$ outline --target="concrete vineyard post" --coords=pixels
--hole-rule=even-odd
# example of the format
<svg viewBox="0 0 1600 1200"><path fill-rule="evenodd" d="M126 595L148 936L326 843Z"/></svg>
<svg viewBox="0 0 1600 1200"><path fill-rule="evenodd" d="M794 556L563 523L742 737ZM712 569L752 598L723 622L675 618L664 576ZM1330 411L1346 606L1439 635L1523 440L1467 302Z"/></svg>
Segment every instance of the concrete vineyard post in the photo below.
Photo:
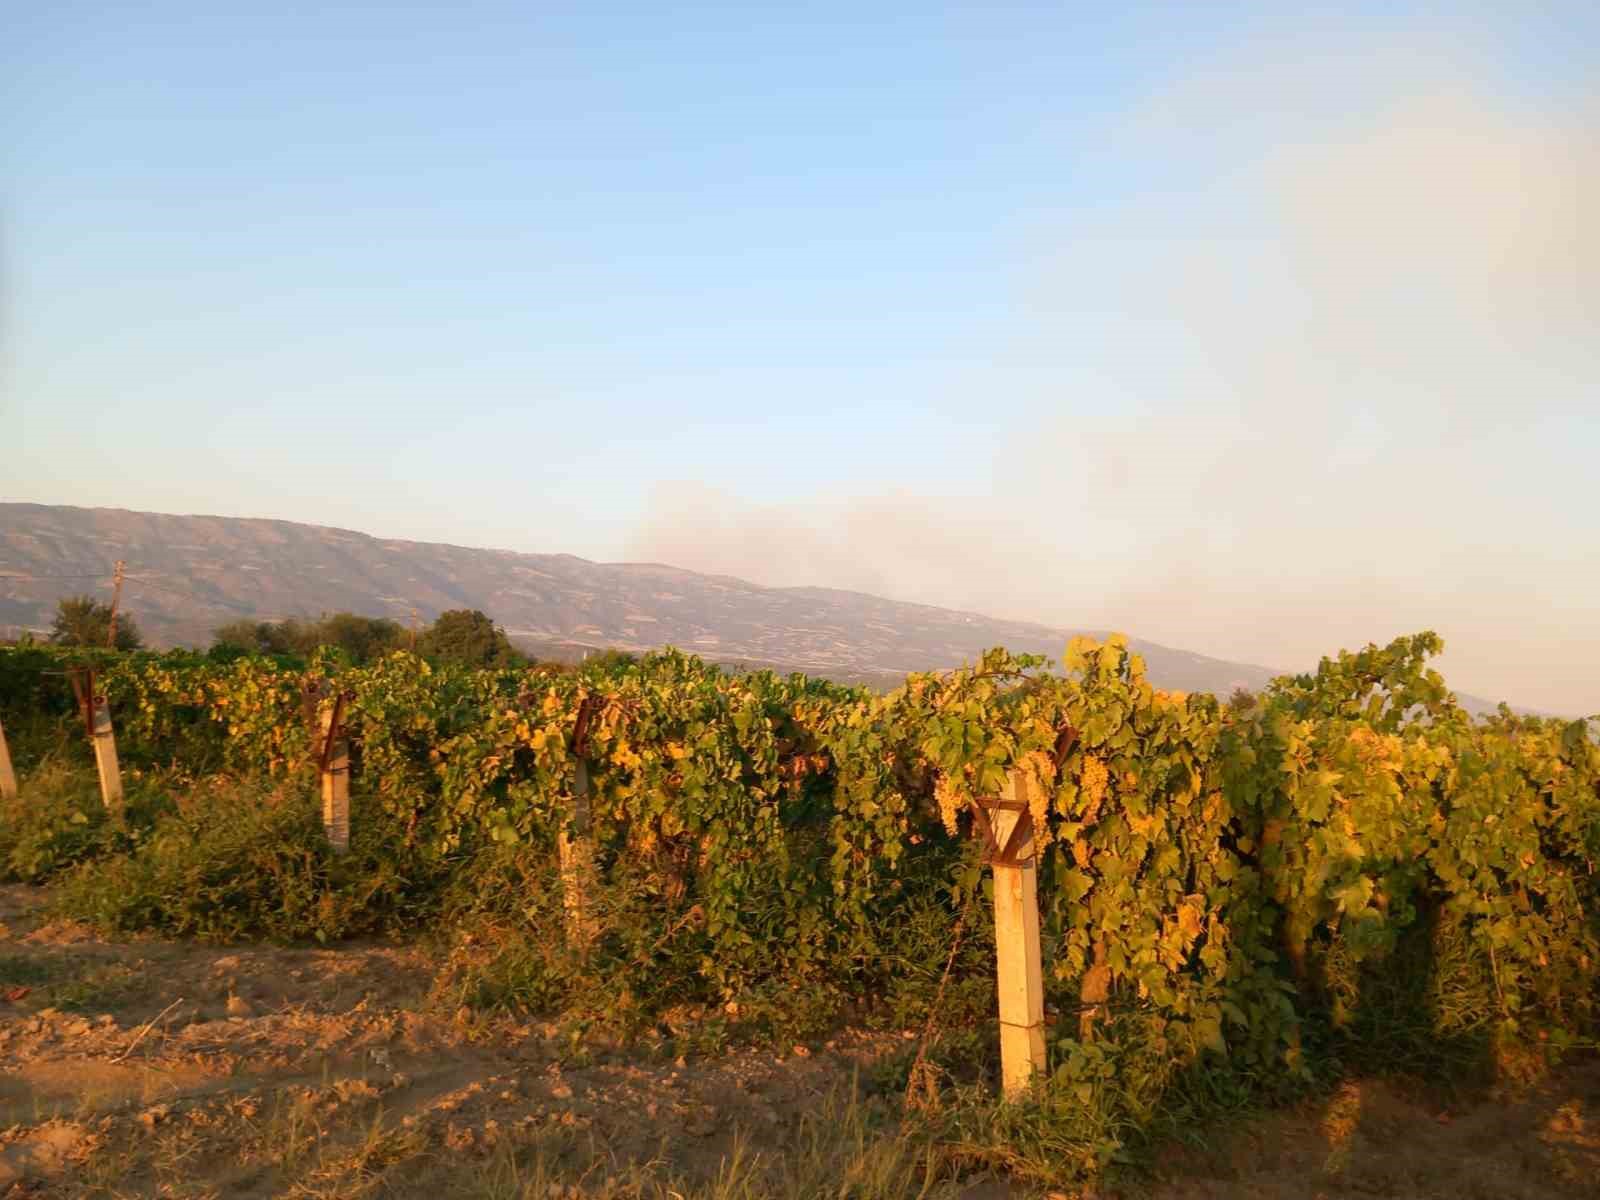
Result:
<svg viewBox="0 0 1600 1200"><path fill-rule="evenodd" d="M1010 1100L1027 1097L1035 1079L1046 1067L1041 953L1034 840L1029 830L1012 856L1014 861L994 861L993 868L998 1004L1003 1094ZM1029 789L1038 785L1024 772L1013 770L1008 777L1009 806L990 809L995 842L1006 847L1018 822L1028 820Z"/></svg>
<svg viewBox="0 0 1600 1200"><path fill-rule="evenodd" d="M592 892L594 881L594 841L591 829L588 763L579 757L575 763L569 820L558 833L558 850L568 944L579 949L587 948L596 931Z"/></svg>
<svg viewBox="0 0 1600 1200"><path fill-rule="evenodd" d="M17 782L4 731L3 725L0 725L0 798L7 801L14 800L17 795Z"/></svg>
<svg viewBox="0 0 1600 1200"><path fill-rule="evenodd" d="M109 810L120 813L123 800L123 789L113 727L106 697L91 693L89 697L92 742L104 805Z"/></svg>
<svg viewBox="0 0 1600 1200"><path fill-rule="evenodd" d="M348 852L350 835L349 768L348 744L342 724L337 723L338 701L322 712L321 729L324 753L321 763L320 777L324 828L329 845L337 855Z"/></svg>
<svg viewBox="0 0 1600 1200"><path fill-rule="evenodd" d="M570 744L574 772L569 809L558 835L559 869L562 887L567 943L574 948L585 952L597 933L598 925L594 910L596 876L594 865L595 843L592 830L588 755L588 730L599 706L598 697L586 694L580 702L575 718Z"/></svg>

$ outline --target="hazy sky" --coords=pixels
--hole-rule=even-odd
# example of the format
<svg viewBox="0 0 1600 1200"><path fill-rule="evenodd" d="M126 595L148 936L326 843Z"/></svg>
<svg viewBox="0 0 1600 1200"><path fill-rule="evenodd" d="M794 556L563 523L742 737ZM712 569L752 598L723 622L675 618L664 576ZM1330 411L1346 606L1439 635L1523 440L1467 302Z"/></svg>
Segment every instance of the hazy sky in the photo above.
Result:
<svg viewBox="0 0 1600 1200"><path fill-rule="evenodd" d="M1446 674L1461 689L1564 712L1600 708L1600 4L1326 5L932 5L84 4L57 1L0 16L0 179L4 179L0 499L288 518L424 540L670 562L776 584L826 584L1072 626L1107 627L1217 655L1298 668L1335 649L1432 626L1447 639Z"/></svg>

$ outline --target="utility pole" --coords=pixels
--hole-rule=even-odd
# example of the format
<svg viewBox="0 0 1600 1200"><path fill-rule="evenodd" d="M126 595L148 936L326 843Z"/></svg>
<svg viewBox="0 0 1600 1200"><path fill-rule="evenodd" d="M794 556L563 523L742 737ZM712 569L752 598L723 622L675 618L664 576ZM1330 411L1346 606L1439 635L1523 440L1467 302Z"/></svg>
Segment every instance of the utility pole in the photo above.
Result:
<svg viewBox="0 0 1600 1200"><path fill-rule="evenodd" d="M125 561L120 559L115 562L113 581L113 593L108 631L107 648L114 650L121 590L124 581L125 567Z"/></svg>

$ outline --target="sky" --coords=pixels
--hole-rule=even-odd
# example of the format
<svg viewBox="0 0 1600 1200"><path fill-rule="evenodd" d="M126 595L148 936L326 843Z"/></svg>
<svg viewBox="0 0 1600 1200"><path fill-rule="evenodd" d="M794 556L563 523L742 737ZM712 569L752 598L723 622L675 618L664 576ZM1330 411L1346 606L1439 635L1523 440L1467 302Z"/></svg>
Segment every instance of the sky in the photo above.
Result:
<svg viewBox="0 0 1600 1200"><path fill-rule="evenodd" d="M1076 628L1108 628L1222 657L1303 670L1325 653L1431 627L1446 639L1445 674L1461 690L1573 715L1600 708L1600 13L1593 3L1273 5L933 4L86 4L63 0L0 14L0 499L289 519L420 540L678 565L778 585L834 586Z"/></svg>

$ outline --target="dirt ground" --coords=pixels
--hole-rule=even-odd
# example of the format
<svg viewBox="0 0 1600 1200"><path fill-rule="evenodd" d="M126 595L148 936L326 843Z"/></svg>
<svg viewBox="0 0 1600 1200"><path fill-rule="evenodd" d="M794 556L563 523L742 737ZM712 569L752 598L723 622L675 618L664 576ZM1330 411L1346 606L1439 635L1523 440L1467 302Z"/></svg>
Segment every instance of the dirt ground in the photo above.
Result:
<svg viewBox="0 0 1600 1200"><path fill-rule="evenodd" d="M884 1063L904 1055L908 1032L853 1032L779 1053L746 1049L686 1060L669 1043L608 1050L553 1026L443 1010L425 1002L435 966L421 949L373 944L332 949L218 948L151 940L109 942L41 916L39 892L0 887L0 1196L311 1196L700 1197L916 1195L931 1153L893 1135L895 1097L883 1090ZM1117 1180L1115 1194L1161 1197L1600 1197L1600 1063L1569 1067L1528 1094L1454 1113L1380 1083L1350 1083L1331 1098L1252 1121L1205 1146L1176 1146L1158 1156L1156 1172ZM942 1183L924 1194L984 1200L1034 1194L991 1178Z"/></svg>

